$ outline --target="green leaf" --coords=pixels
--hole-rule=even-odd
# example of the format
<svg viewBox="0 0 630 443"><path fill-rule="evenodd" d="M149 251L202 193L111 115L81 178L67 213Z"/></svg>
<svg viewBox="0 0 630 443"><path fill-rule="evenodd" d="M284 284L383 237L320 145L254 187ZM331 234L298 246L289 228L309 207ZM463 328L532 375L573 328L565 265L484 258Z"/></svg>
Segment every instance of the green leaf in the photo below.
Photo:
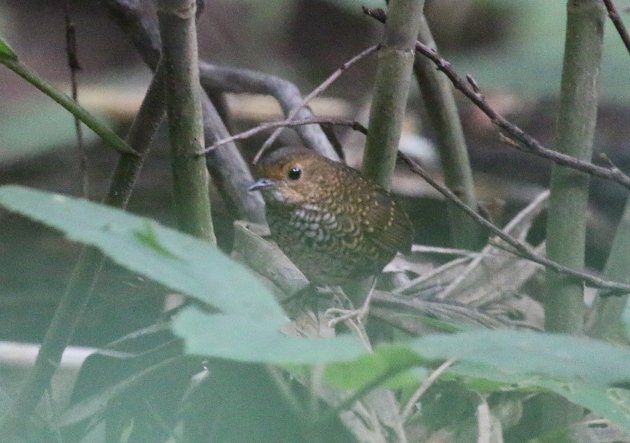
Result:
<svg viewBox="0 0 630 443"><path fill-rule="evenodd" d="M626 348L586 338L519 331L494 331L466 332L452 335L433 335L414 340L409 344L422 358L431 359L455 358L458 362L446 372L461 377L468 386L476 384L480 387L484 387L480 381L484 379L494 382L503 383L506 389L544 390L553 392L567 399L609 419L630 432L630 395L628 391L610 387L615 384L629 380L630 351ZM497 391L500 387L491 384L484 386Z"/></svg>
<svg viewBox="0 0 630 443"><path fill-rule="evenodd" d="M0 59L17 60L17 55L4 39L0 36Z"/></svg>
<svg viewBox="0 0 630 443"><path fill-rule="evenodd" d="M596 386L584 383L562 383L552 380L542 380L540 384L541 386L562 396L574 403L582 406L597 414L609 419L627 431L630 431L630 393L626 390L615 388L608 388L601 386Z"/></svg>
<svg viewBox="0 0 630 443"><path fill-rule="evenodd" d="M30 189L18 186L2 186L0 190L0 204L6 208L60 230L70 239L94 246L121 265L142 274L175 290L197 298L216 307L226 314L238 315L254 318L259 322L265 322L269 328L276 328L285 322L284 314L271 293L246 269L226 256L216 248L205 242L160 225L149 219L132 215L122 211L84 200Z"/></svg>
<svg viewBox="0 0 630 443"><path fill-rule="evenodd" d="M479 364L490 368L489 378L497 377L501 380L508 376L513 375L521 378L535 376L551 377L560 380L584 382L597 385L610 385L630 379L630 351L625 348L586 338L521 331L492 331L486 330L459 333L451 335L431 335L411 341L409 345L422 357L431 360L453 358L460 362Z"/></svg>
<svg viewBox="0 0 630 443"><path fill-rule="evenodd" d="M188 309L177 316L173 322L173 329L177 334L186 339L186 352L196 354L248 362L265 363L284 365L305 364L318 364L352 360L367 353L358 340L351 336L342 336L331 339L322 339L292 336L288 336L258 320L241 316L217 315L207 315L195 309Z"/></svg>
<svg viewBox="0 0 630 443"><path fill-rule="evenodd" d="M404 346L394 345L388 345L377 348L377 352L363 356L351 362L333 364L326 368L325 376L328 381L340 387L348 389L360 389L371 384L375 380L390 374L392 378L386 383L387 387L394 389L417 385L418 373L412 375L409 370L415 366L419 365L421 361L416 354ZM423 370L421 375L427 372Z"/></svg>

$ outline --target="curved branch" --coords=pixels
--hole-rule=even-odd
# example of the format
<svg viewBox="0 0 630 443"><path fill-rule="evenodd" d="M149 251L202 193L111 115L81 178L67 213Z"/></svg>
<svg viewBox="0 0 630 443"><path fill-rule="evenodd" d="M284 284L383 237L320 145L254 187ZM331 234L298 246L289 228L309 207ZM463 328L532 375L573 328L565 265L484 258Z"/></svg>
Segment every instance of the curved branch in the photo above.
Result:
<svg viewBox="0 0 630 443"><path fill-rule="evenodd" d="M276 99L281 107L284 114L288 117L291 113L295 112L294 119L299 120L314 119L314 115L309 108L302 106L304 101L298 88L291 82L276 76L256 71L223 66L219 66L200 61L199 64L201 85L206 90L220 90L224 92L270 95ZM303 143L320 154L334 158L336 155L333 147L322 129L318 125L296 127L296 130Z"/></svg>

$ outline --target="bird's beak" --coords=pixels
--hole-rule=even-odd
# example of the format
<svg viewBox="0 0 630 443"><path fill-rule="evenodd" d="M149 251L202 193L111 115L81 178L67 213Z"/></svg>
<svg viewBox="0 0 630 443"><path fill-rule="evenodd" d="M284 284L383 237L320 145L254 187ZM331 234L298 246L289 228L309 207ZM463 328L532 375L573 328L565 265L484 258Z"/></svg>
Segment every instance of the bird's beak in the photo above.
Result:
<svg viewBox="0 0 630 443"><path fill-rule="evenodd" d="M248 187L248 191L256 191L276 186L275 185L275 183L271 180L267 178L261 178Z"/></svg>

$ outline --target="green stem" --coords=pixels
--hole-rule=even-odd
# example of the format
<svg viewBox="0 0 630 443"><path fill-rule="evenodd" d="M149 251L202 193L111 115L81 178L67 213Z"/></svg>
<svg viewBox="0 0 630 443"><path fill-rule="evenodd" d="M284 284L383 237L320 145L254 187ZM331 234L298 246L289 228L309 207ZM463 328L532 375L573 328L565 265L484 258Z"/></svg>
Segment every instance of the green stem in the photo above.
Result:
<svg viewBox="0 0 630 443"><path fill-rule="evenodd" d="M595 301L594 311L595 318L589 331L589 335L602 339L606 339L614 341L627 341L622 326L622 317L628 301L628 295L620 297L598 297ZM630 273L630 239L630 197L626 202L624 212L618 226L604 271L605 276L615 280L628 282Z"/></svg>
<svg viewBox="0 0 630 443"><path fill-rule="evenodd" d="M127 143L114 132L71 98L48 83L16 59L4 58L0 57L0 62L62 106L92 130L107 144L116 150L120 153L133 154L138 154Z"/></svg>
<svg viewBox="0 0 630 443"><path fill-rule="evenodd" d="M412 72L416 39L424 2L423 0L392 0L389 4L388 18L385 27L385 40L383 48L378 52L378 64L369 122L369 129L362 167L364 174L387 189L390 187L390 179L394 169L405 111Z"/></svg>
<svg viewBox="0 0 630 443"><path fill-rule="evenodd" d="M417 82L425 103L425 108L432 125L436 132L437 143L446 184L461 200L474 209L478 207L475 193L473 177L464 135L451 84L447 77L436 69L431 61L417 53L413 67ZM485 243L486 237L481 227L465 213L449 202L448 209L451 236L455 247L474 250L480 248ZM426 19L423 14L420 21L419 30L419 40L426 45L438 50Z"/></svg>
<svg viewBox="0 0 630 443"><path fill-rule="evenodd" d="M567 25L561 89L561 100L558 123L558 151L583 160L588 160L592 157L593 141L596 122L598 89L605 13L602 3L598 0L569 0L567 6ZM548 258L566 266L579 269L584 266L585 239L589 176L573 169L553 164L552 169L550 203L547 225L547 250ZM547 297L545 304L545 329L551 331L579 335L583 333L583 323L584 309L582 284L552 271L546 271ZM543 408L544 430L566 425L580 418L583 410L558 397L548 399Z"/></svg>
<svg viewBox="0 0 630 443"><path fill-rule="evenodd" d="M199 78L195 16L196 6L195 0L160 0L158 14L163 54L167 70L166 88L167 110L169 125L176 214L180 230L216 244L211 215L211 209L208 191L209 177L204 158L196 154L203 149L204 132L202 111L200 99L201 93Z"/></svg>

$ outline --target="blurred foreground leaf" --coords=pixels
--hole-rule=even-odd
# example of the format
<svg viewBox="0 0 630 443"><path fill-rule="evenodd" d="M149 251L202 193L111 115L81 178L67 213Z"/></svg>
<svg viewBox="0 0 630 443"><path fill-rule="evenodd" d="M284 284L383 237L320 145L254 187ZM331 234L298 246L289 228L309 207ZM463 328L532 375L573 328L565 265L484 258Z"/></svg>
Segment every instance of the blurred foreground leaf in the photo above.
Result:
<svg viewBox="0 0 630 443"><path fill-rule="evenodd" d="M586 338L521 331L500 330L488 331L474 331L449 335L431 335L411 341L408 345L422 357L429 360L455 358L458 362L478 365L487 370L491 379L513 382L515 376L520 378L535 376L551 378L556 380L606 386L630 380L630 349ZM458 366L465 370L461 365L455 365L452 370L457 371Z"/></svg>
<svg viewBox="0 0 630 443"><path fill-rule="evenodd" d="M390 383L396 379L398 387L409 387L409 369L434 361L453 359L457 362L443 374L442 378L449 380L457 379L474 391L492 392L518 390L531 392L542 391L553 392L614 422L630 432L630 392L612 385L629 383L630 349L586 338L521 331L499 330L477 330L448 335L435 334L411 340L404 344L386 345L377 348L375 353L360 358L352 362L331 365L326 372L326 379L333 384L349 389L357 389L385 379Z"/></svg>
<svg viewBox="0 0 630 443"><path fill-rule="evenodd" d="M441 376L450 380L458 379L473 390L492 390L552 391L613 421L626 430L630 430L630 392L618 387L629 385L630 349L587 338L509 330L477 330L448 335L429 335L393 345L379 346L374 354L368 354L353 337L340 337L328 340L288 336L279 331L286 318L270 293L244 268L207 243L161 226L150 220L87 201L15 186L2 186L0 190L0 205L62 231L71 239L94 245L117 262L165 285L217 307L223 314L208 314L192 309L180 313L173 322L174 330L186 340L186 350L191 353L242 361L285 365L335 363L326 370L326 380L350 390L389 384L409 388L412 376L423 378L426 371L418 376L409 370L436 361L454 359L456 363Z"/></svg>
<svg viewBox="0 0 630 443"><path fill-rule="evenodd" d="M277 364L317 364L352 360L367 352L353 336L342 336L330 339L289 336L272 328L266 323L242 316L208 315L192 309L179 314L174 321L174 331L186 339L186 350L190 353L230 359L240 361Z"/></svg>
<svg viewBox="0 0 630 443"><path fill-rule="evenodd" d="M348 389L360 389L371 384L373 380L387 378L386 386L393 389L409 387L417 383L417 378L407 371L413 367L421 364L422 360L413 352L406 347L394 345L380 347L376 353L364 356L352 362L335 364L328 367L326 373L327 380L338 386ZM426 371L422 371L421 376L426 375Z"/></svg>
<svg viewBox="0 0 630 443"><path fill-rule="evenodd" d="M182 312L174 322L174 330L185 339L188 352L243 361L282 364L311 364L335 361L348 361L366 352L352 336L329 340L287 336L278 330L287 319L272 295L250 272L208 243L161 226L153 221L85 200L34 190L18 186L2 186L0 190L0 205L62 231L70 239L94 246L121 265L220 309L226 315L208 315L192 309Z"/></svg>
<svg viewBox="0 0 630 443"><path fill-rule="evenodd" d="M270 292L249 272L241 265L233 261L216 248L205 242L160 225L149 219L132 215L123 211L80 199L35 190L19 186L2 186L0 190L0 204L8 209L62 231L69 239L94 246L121 265L146 276L172 289L196 298L219 309L224 313L254 318L259 322L265 322L272 327L277 327L284 322L284 314Z"/></svg>

